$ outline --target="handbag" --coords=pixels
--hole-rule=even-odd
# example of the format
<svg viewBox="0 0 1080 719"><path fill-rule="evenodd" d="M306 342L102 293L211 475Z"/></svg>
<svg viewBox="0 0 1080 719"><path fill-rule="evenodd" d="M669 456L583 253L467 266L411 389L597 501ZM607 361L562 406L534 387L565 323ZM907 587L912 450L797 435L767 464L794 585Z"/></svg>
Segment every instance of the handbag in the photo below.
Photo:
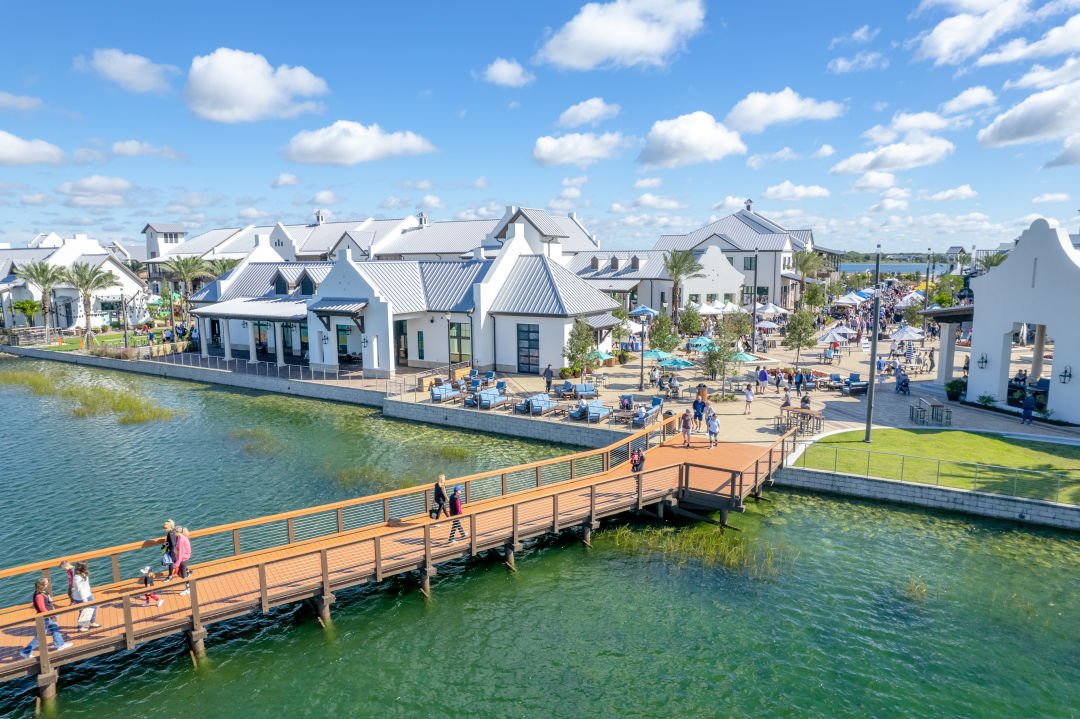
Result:
<svg viewBox="0 0 1080 719"><path fill-rule="evenodd" d="M77 620L77 624L80 626L85 626L90 624L94 617L95 609L94 607L88 607L80 610Z"/></svg>
<svg viewBox="0 0 1080 719"><path fill-rule="evenodd" d="M438 518L439 509L433 506L429 511L429 517L433 520Z"/></svg>

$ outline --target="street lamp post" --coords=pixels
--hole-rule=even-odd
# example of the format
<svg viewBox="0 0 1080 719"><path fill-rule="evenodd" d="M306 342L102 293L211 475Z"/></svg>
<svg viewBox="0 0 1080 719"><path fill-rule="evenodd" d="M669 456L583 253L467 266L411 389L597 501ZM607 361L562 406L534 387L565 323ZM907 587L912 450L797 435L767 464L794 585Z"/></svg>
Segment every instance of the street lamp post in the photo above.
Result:
<svg viewBox="0 0 1080 719"><path fill-rule="evenodd" d="M875 262L873 315L869 380L867 395L867 410L864 442L871 443L871 431L873 419L873 411L876 376L877 348L879 329L880 307L880 289L878 285L880 281L880 273L881 245L878 243Z"/></svg>
<svg viewBox="0 0 1080 719"><path fill-rule="evenodd" d="M751 342L751 351L757 351L757 314L758 292L758 266L759 258L756 252L754 258L754 285L752 297L752 319Z"/></svg>
<svg viewBox="0 0 1080 719"><path fill-rule="evenodd" d="M451 313L447 312L443 316L447 324L447 336L448 358L448 368L447 381L452 383L452 376L451 341L451 321L452 317Z"/></svg>
<svg viewBox="0 0 1080 719"><path fill-rule="evenodd" d="M928 248L927 269L925 281L924 296L924 312L928 307L928 303L930 291L930 280L932 257L932 248ZM926 316L923 314L922 321L922 326L923 336L921 339L921 347L925 347L926 321Z"/></svg>
<svg viewBox="0 0 1080 719"><path fill-rule="evenodd" d="M124 337L124 347L128 349L128 331L126 317L126 303L123 289L121 289L120 299L121 303L120 316Z"/></svg>

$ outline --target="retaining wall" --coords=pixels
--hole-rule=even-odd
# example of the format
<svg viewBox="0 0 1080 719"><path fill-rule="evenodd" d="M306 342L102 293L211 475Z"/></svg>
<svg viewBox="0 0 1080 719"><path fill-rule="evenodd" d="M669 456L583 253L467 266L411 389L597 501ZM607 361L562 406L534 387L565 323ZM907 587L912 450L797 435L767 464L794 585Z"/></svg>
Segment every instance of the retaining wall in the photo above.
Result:
<svg viewBox="0 0 1080 719"><path fill-rule="evenodd" d="M1046 501L940 486L869 477L797 467L784 467L775 473L776 485L827 493L903 504L1070 530L1080 531L1080 507Z"/></svg>

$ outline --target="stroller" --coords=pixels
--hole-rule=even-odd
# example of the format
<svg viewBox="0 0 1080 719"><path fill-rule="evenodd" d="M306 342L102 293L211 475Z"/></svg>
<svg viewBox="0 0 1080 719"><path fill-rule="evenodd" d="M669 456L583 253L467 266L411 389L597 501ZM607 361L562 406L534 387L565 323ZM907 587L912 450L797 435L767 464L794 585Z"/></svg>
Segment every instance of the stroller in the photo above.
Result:
<svg viewBox="0 0 1080 719"><path fill-rule="evenodd" d="M909 381L908 377L904 376L896 385L896 393L900 394L909 395L910 391Z"/></svg>

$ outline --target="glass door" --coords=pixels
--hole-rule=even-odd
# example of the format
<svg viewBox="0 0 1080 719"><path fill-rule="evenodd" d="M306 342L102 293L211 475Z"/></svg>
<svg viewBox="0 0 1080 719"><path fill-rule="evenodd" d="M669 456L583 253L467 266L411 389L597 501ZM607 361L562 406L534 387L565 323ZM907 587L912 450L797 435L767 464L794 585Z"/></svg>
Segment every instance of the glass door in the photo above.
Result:
<svg viewBox="0 0 1080 719"><path fill-rule="evenodd" d="M517 324L518 362L518 373L539 374L539 324Z"/></svg>

